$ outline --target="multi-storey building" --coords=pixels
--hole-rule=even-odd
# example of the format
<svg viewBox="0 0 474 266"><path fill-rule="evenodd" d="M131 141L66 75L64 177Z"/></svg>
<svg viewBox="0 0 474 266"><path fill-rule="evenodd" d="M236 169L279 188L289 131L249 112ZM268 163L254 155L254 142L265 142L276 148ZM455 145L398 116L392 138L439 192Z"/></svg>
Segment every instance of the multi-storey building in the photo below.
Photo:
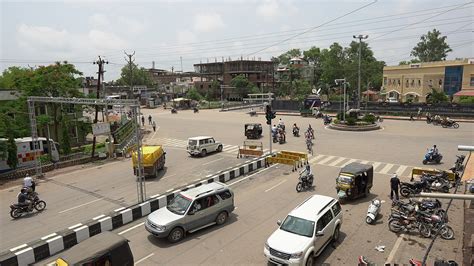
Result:
<svg viewBox="0 0 474 266"><path fill-rule="evenodd" d="M387 97L395 98L401 102L426 102L427 97L432 93L433 89L439 92L443 91L455 101L459 100L460 96L474 96L474 59L464 59L460 60L454 60L418 63L406 65L392 66L386 66L383 70L383 84L382 91L385 92Z"/></svg>

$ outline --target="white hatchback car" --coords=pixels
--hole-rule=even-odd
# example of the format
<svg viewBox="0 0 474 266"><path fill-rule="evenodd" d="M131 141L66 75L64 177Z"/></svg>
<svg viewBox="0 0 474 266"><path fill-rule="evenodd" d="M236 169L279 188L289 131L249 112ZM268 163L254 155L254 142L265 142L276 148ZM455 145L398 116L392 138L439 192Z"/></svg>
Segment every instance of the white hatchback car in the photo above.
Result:
<svg viewBox="0 0 474 266"><path fill-rule="evenodd" d="M278 264L297 265L313 265L314 257L319 256L326 246L333 241L337 241L342 223L342 214L341 207L338 201L331 197L319 195L313 195L307 199L289 213L283 222L278 221L279 228L269 237L264 247L264 254L270 262Z"/></svg>

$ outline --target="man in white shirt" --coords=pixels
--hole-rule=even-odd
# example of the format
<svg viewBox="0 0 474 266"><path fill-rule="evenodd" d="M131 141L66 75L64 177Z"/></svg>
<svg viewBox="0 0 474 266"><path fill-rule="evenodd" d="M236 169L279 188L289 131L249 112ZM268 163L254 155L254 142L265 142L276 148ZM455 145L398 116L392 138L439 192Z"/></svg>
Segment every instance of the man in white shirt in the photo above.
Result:
<svg viewBox="0 0 474 266"><path fill-rule="evenodd" d="M28 193L35 191L35 183L32 178L33 177L31 177L27 175L23 180L23 187L27 188L28 189Z"/></svg>

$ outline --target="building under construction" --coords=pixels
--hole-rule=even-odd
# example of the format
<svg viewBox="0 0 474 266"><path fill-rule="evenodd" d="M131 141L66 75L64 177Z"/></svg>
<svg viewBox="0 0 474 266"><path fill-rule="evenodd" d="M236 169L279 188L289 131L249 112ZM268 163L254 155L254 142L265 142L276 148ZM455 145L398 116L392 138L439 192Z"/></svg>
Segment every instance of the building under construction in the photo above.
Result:
<svg viewBox="0 0 474 266"><path fill-rule="evenodd" d="M212 81L218 81L222 87L223 99L238 98L242 98L246 95L239 95L240 93L230 86L232 79L239 75L243 75L263 92L272 92L275 83L274 76L275 63L271 61L251 60L246 60L242 59L238 60L230 60L218 62L194 64L195 72L201 79L195 82L195 87L200 91L205 94L211 89ZM216 94L221 92L212 92Z"/></svg>

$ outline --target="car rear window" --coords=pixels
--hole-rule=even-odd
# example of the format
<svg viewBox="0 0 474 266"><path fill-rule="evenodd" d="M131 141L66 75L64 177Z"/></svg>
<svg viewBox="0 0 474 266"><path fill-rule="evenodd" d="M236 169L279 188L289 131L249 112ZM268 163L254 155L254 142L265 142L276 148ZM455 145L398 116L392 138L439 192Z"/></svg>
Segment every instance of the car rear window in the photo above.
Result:
<svg viewBox="0 0 474 266"><path fill-rule="evenodd" d="M227 190L219 193L218 192L218 196L223 200L227 199L232 197L232 195L230 191Z"/></svg>
<svg viewBox="0 0 474 266"><path fill-rule="evenodd" d="M340 202L337 202L331 207L335 217L336 216L341 212L341 207L339 203Z"/></svg>
<svg viewBox="0 0 474 266"><path fill-rule="evenodd" d="M189 140L188 143L188 145L193 146L194 146L198 143L197 142L196 140Z"/></svg>

